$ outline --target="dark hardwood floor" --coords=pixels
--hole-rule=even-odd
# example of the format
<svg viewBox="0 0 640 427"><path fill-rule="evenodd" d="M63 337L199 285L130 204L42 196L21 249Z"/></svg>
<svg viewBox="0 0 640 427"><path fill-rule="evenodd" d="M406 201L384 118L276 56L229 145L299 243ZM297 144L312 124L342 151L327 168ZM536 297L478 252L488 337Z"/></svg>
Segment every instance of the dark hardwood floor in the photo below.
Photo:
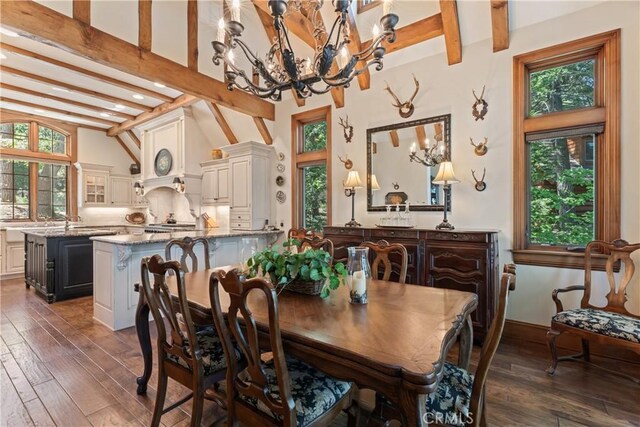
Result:
<svg viewBox="0 0 640 427"><path fill-rule="evenodd" d="M137 396L135 379L142 369L142 361L134 328L114 332L92 320L92 298L86 297L49 305L26 289L21 279L3 281L0 287L1 330L0 351L1 357L0 382L1 394L0 421L3 426L49 425L66 426L118 426L149 425L155 397L154 387L150 387L146 396ZM561 364L555 376L550 378L544 371L548 364L548 350L540 345L515 342L503 342L493 362L487 385L488 419L490 426L619 426L640 425L640 387L631 382L578 363ZM189 426L190 400L179 408L163 416L162 423L168 426ZM640 376L640 366L596 358L599 363ZM209 424L223 413L213 404L207 403L203 424ZM186 390L171 381L167 400L173 402L186 394ZM346 425L346 417L337 421L335 425ZM477 361L479 349L475 348L473 364ZM157 380L153 375L149 385L154 385Z"/></svg>

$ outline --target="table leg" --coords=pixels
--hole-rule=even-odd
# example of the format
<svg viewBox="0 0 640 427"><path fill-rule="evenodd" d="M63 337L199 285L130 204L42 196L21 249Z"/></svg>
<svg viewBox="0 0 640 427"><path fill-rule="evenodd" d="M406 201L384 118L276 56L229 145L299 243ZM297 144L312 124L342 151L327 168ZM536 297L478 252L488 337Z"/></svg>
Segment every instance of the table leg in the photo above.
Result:
<svg viewBox="0 0 640 427"><path fill-rule="evenodd" d="M462 329L460 333L459 346L458 362L458 366L466 370L470 369L469 368L470 361L473 345L473 326L470 314L469 314L464 322Z"/></svg>
<svg viewBox="0 0 640 427"><path fill-rule="evenodd" d="M400 410L404 419L402 424L403 426L412 427L416 426L418 427L427 426L426 413L426 394L417 394L417 393L402 389L400 397Z"/></svg>
<svg viewBox="0 0 640 427"><path fill-rule="evenodd" d="M141 349L144 365L143 375L136 378L137 385L137 395L145 394L147 390L147 384L151 376L152 364L152 349L149 328L149 307L144 294L141 289L137 286L139 294L139 301L137 306L135 320L136 330Z"/></svg>

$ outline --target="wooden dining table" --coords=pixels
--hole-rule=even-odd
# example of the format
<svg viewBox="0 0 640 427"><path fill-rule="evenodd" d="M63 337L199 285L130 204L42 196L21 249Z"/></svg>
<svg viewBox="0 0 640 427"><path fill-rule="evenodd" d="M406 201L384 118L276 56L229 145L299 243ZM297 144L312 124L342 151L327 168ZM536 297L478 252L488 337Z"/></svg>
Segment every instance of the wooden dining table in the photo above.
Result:
<svg viewBox="0 0 640 427"><path fill-rule="evenodd" d="M472 293L377 280L372 280L367 290L368 304L350 304L348 290L344 285L332 292L327 299L284 291L278 295L279 320L283 343L286 353L298 358L341 380L351 381L361 388L368 388L382 393L401 411L403 426L425 426L425 397L435 390L442 375L447 354L459 335L460 347L458 365L468 368L472 345L472 328L470 315L477 307L477 295ZM209 279L214 269L184 274L184 278L194 322L212 321L209 294ZM149 308L141 291L136 317L136 326L144 361L144 374L137 379L139 395L145 393L152 367L152 350L149 329ZM267 309L263 301L264 296L256 293L249 299L249 305L258 326L267 334ZM220 286L222 310L228 306L228 296ZM174 277L168 277L167 281L173 294L177 294Z"/></svg>

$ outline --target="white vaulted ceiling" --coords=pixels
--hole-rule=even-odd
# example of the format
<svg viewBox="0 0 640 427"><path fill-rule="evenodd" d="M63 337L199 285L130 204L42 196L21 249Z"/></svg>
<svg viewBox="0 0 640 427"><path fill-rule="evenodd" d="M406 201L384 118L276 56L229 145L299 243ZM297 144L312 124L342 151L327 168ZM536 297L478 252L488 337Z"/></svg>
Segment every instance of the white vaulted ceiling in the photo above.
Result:
<svg viewBox="0 0 640 427"><path fill-rule="evenodd" d="M144 93L144 99L135 99L136 90L124 88L47 62L3 49L2 70L0 77L2 83L0 108L39 115L104 129L138 115L149 109L182 95L179 91L158 87L151 82L80 57L51 46L21 37L14 38L1 34L0 40L4 43L136 86L162 95L157 98ZM152 51L175 62L186 64L186 0L153 1L152 18ZM94 27L137 45L138 26L137 1L91 0L91 22ZM513 0L509 3L509 24L511 30L601 3L601 1L541 1ZM198 1L198 22L199 72L221 80L223 68L212 65L210 41L216 38L216 24L222 12L222 2L218 1ZM458 0L457 5L464 62L464 45L491 38L491 8L489 0ZM423 57L445 52L444 37L436 37L384 56L385 69L397 67ZM262 56L266 53L269 45L266 33L251 1L242 0L242 19L246 29L244 39ZM438 13L440 9L439 1L397 0L392 4L392 11L400 16L399 28ZM356 20L362 41L370 40L372 28L382 14L382 7L375 7L357 16ZM102 99L96 94L91 95L15 73L9 69L14 69L47 79L108 95L109 99ZM57 0L38 2L68 16L72 16L72 0ZM327 0L322 11L325 23L330 26L335 15L331 3ZM293 45L304 56L312 55L311 49L293 35ZM224 113L229 123L246 121L239 113L224 108ZM123 108L116 108L119 99L129 103ZM216 128L214 137L224 139L220 129ZM42 93L48 97L40 97L34 93ZM27 94L14 88L26 89ZM81 104L88 104L93 108L86 108ZM64 100L56 100L49 97L56 97Z"/></svg>

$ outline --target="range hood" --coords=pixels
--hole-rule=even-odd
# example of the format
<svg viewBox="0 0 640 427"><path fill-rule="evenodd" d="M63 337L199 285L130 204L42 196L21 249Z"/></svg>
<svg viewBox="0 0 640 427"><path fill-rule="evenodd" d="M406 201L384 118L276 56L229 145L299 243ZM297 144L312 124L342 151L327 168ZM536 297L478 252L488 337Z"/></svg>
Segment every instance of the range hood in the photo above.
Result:
<svg viewBox="0 0 640 427"><path fill-rule="evenodd" d="M158 188L174 188L173 182L176 177L184 182L185 191L181 194L188 200L191 215L196 219L200 214L201 185L202 185L200 162L209 158L211 147L196 122L189 107L182 107L146 123L138 127L142 131L141 144L141 177L146 194ZM164 157L164 166L170 160L170 165L165 175L159 175L156 168L156 159L161 151Z"/></svg>

